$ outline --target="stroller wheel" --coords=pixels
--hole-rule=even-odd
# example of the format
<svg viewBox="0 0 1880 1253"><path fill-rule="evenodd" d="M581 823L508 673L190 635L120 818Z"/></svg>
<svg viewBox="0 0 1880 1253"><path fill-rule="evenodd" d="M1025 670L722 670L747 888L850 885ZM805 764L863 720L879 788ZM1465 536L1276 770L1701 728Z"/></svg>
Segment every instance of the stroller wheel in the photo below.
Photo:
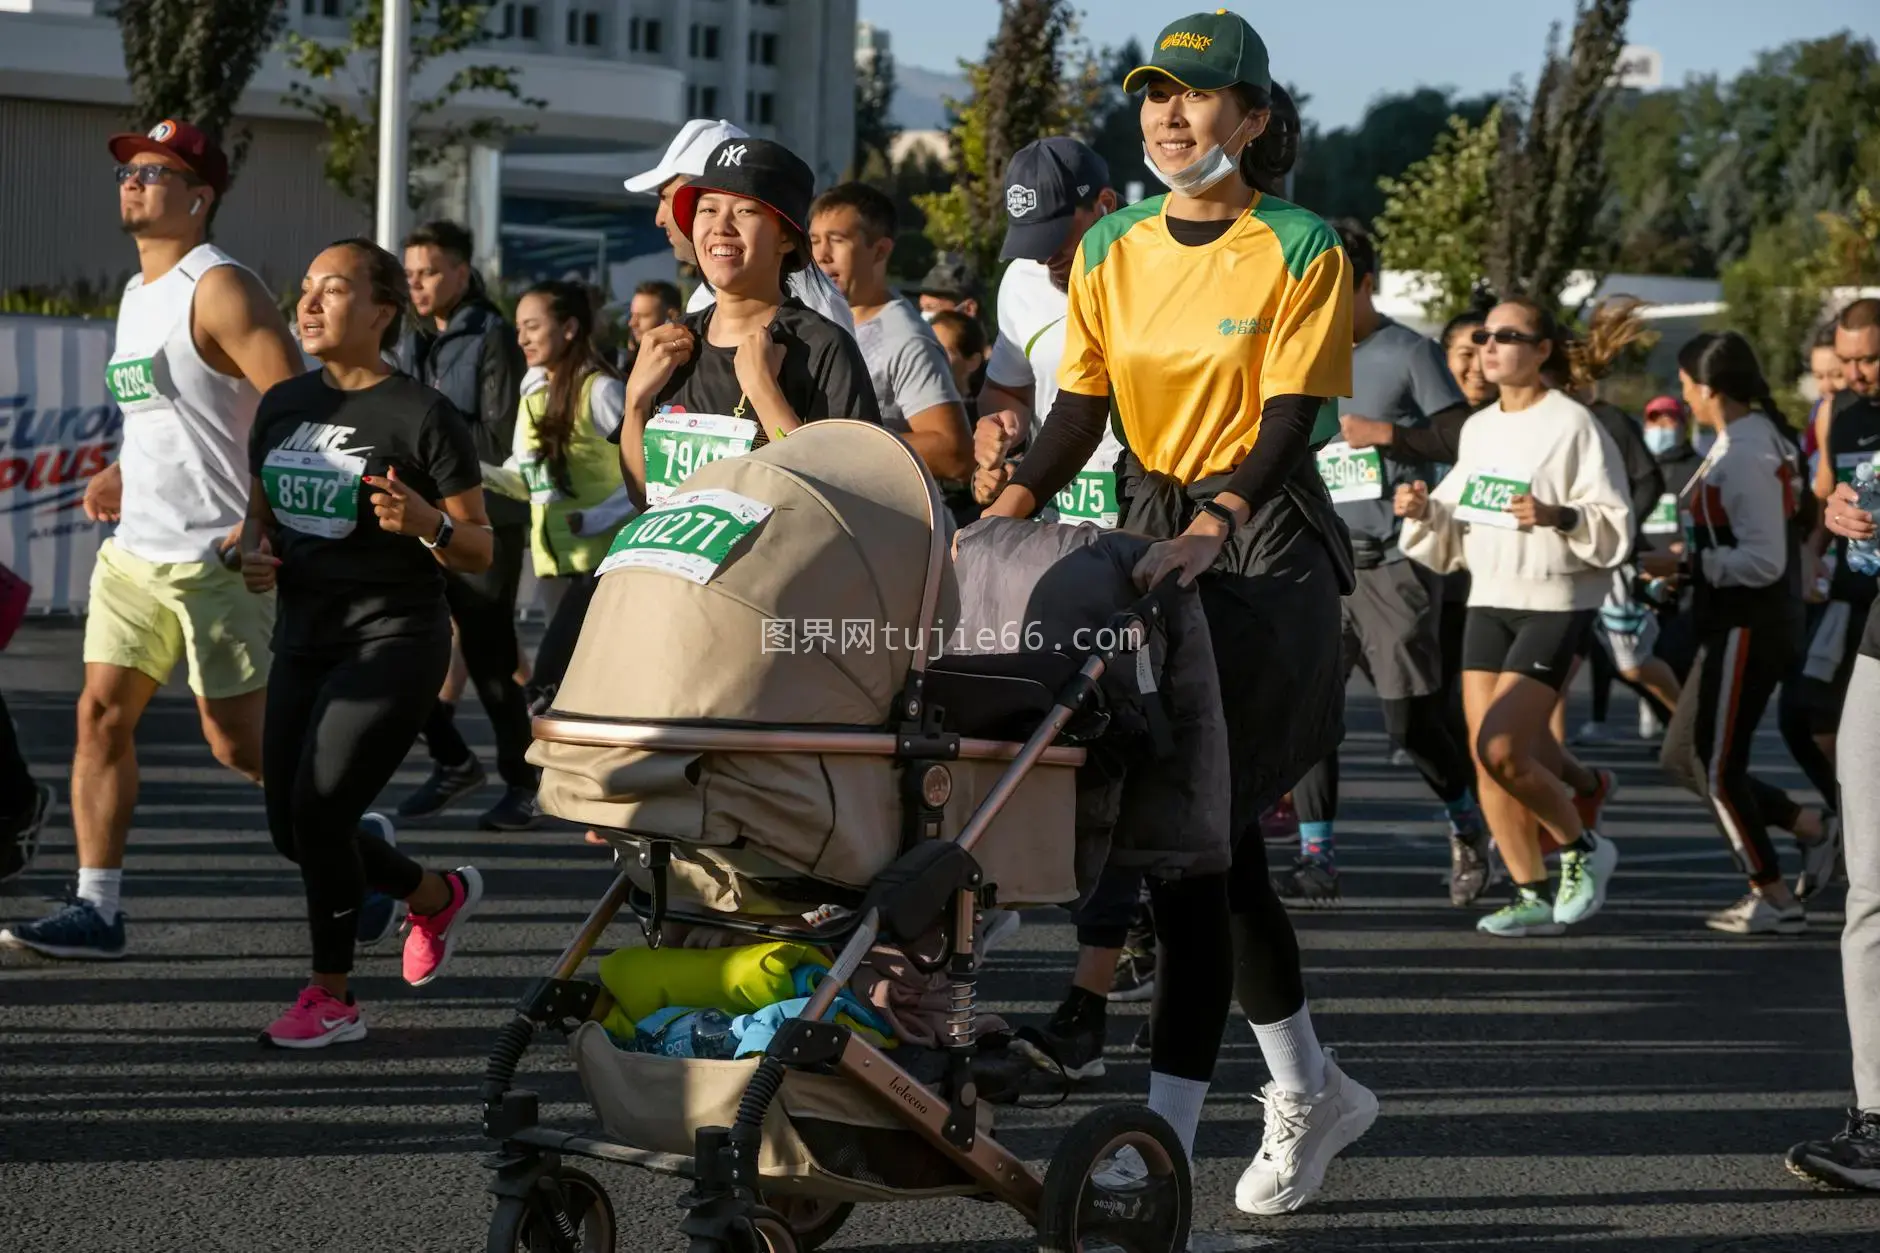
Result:
<svg viewBox="0 0 1880 1253"><path fill-rule="evenodd" d="M751 1220L752 1230L760 1243L756 1253L799 1253L800 1247L788 1222L773 1210L761 1208L753 1212Z"/></svg>
<svg viewBox="0 0 1880 1253"><path fill-rule="evenodd" d="M801 1253L812 1253L834 1236L853 1211L853 1203L806 1197L766 1195L760 1198L760 1204L772 1212L788 1226L796 1249Z"/></svg>
<svg viewBox="0 0 1880 1253"><path fill-rule="evenodd" d="M574 1253L615 1253L617 1224L614 1208L604 1188L591 1176L577 1169L565 1168L555 1174L567 1207L559 1214L552 1193L545 1184L528 1198L506 1198L499 1202L491 1223L487 1246L488 1253L555 1253L566 1248Z"/></svg>
<svg viewBox="0 0 1880 1253"><path fill-rule="evenodd" d="M1140 1106L1099 1107L1077 1122L1054 1152L1045 1177L1038 1221L1039 1253L1078 1253L1113 1248L1132 1253L1182 1253L1187 1247L1192 1216L1191 1182L1187 1158L1173 1129L1161 1117Z"/></svg>

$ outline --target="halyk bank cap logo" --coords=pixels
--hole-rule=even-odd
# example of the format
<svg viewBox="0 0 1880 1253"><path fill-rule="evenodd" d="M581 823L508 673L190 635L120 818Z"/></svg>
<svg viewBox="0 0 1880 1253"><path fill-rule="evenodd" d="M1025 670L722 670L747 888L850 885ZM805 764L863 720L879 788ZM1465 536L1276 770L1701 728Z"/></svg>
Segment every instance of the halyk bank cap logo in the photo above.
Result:
<svg viewBox="0 0 1880 1253"><path fill-rule="evenodd" d="M1190 31L1177 31L1166 35L1159 44L1159 50L1165 51L1175 47L1197 52L1205 52L1214 42L1214 37Z"/></svg>
<svg viewBox="0 0 1880 1253"><path fill-rule="evenodd" d="M172 138L177 132L177 126L173 120L165 119L152 128L148 133L148 138L159 143L165 142Z"/></svg>
<svg viewBox="0 0 1880 1253"><path fill-rule="evenodd" d="M1013 217L1023 217L1036 210L1039 202L1038 193L1034 188L1014 185L1006 190L1006 205L1008 214Z"/></svg>

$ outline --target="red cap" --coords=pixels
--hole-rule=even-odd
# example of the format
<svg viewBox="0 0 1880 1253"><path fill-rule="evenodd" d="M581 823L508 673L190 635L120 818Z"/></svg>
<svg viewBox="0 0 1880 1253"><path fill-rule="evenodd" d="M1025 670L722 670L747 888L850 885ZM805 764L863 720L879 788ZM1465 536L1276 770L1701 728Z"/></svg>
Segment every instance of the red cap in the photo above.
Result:
<svg viewBox="0 0 1880 1253"><path fill-rule="evenodd" d="M1644 411L1645 416L1650 417L1662 414L1676 418L1681 418L1684 412L1682 403L1678 398L1668 395L1660 395L1647 402Z"/></svg>
<svg viewBox="0 0 1880 1253"><path fill-rule="evenodd" d="M192 124L165 119L145 134L130 133L115 135L109 141L109 151L119 162L126 162L139 152L163 153L171 156L221 195L226 191L229 179L227 157L212 138Z"/></svg>

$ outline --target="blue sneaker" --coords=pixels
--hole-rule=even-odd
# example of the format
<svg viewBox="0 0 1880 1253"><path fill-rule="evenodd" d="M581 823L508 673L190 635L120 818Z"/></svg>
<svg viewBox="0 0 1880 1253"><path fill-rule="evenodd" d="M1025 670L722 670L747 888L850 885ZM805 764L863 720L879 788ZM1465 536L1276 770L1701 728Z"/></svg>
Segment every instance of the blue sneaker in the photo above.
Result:
<svg viewBox="0 0 1880 1253"><path fill-rule="evenodd" d="M405 903L375 891L368 891L359 912L356 933L356 945L363 947L375 946L396 931L406 912ZM395 829L389 818L376 812L367 812L362 818L359 831L363 837L380 839L389 846L396 847Z"/></svg>
<svg viewBox="0 0 1880 1253"><path fill-rule="evenodd" d="M108 925L91 903L72 897L57 911L38 921L0 930L0 945L27 949L47 957L84 960L118 960L126 954L125 920L122 912Z"/></svg>

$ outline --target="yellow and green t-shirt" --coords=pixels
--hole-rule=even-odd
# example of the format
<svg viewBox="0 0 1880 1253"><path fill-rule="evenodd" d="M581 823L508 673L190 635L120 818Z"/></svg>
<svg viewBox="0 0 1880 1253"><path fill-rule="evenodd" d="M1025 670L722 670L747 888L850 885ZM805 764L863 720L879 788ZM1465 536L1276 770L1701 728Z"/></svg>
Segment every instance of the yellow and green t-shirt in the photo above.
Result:
<svg viewBox="0 0 1880 1253"><path fill-rule="evenodd" d="M1165 196L1148 199L1099 219L1084 236L1069 284L1069 309L1058 381L1062 390L1095 398L1113 393L1127 443L1146 469L1189 483L1233 470L1258 440L1263 402L1278 395L1306 395L1329 398L1350 395L1352 375L1352 273L1337 236L1318 216L1286 201L1258 194L1249 209L1212 243L1190 247L1172 237L1165 215ZM1336 433L1336 407L1328 403L1313 434L1315 444Z"/></svg>

